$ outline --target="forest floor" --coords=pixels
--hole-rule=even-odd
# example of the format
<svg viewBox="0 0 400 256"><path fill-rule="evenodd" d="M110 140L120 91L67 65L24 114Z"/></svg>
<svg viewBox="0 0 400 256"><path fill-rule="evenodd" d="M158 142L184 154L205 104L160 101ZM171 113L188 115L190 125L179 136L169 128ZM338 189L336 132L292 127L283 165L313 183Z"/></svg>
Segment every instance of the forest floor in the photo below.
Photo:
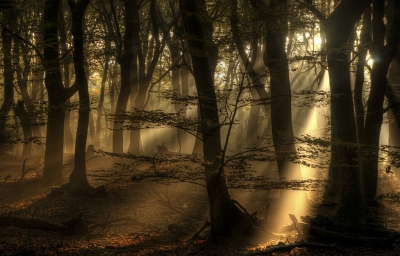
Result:
<svg viewBox="0 0 400 256"><path fill-rule="evenodd" d="M209 229L203 232L200 239L189 242L184 240L200 228L208 218L208 204L205 190L197 185L180 183L171 185L133 182L129 176L118 180L112 177L100 179L98 170L111 170L115 168L111 157L97 157L87 162L91 185L95 187L105 185L108 192L108 197L73 197L69 196L47 197L50 187L41 187L40 180L41 170L28 172L22 180L22 160L15 158L2 156L0 160L0 215L5 216L10 215L20 217L45 220L57 223L63 223L79 216L91 223L101 222L129 215L131 220L91 230L89 234L78 236L69 236L60 232L8 226L4 227L0 224L0 255L243 255L248 252L282 243L289 244L298 240L297 230L269 240L265 236L232 238L213 244L209 238ZM396 240L391 248L373 248L368 245L362 246L349 245L325 241L320 236L317 242L333 246L326 249L319 249L306 247L297 247L276 253L272 255L400 255L400 243ZM268 217L268 223L273 223L277 226L291 223L288 212L274 210L273 204L267 215L265 207L267 200L273 202L273 192L238 190L232 194L250 213L258 209L258 215ZM400 231L400 203L398 198L383 197L379 206L373 210L383 227ZM380 174L381 185L384 189L380 193L393 193L398 190L397 179ZM167 229L172 223L182 227L182 239L177 240ZM320 203L321 191L317 191L308 194L314 203ZM73 165L67 165L64 171L66 179L71 171ZM322 214L332 215L334 209L326 207ZM30 159L24 169L35 163L38 159ZM310 209L309 216L315 214L315 209ZM310 242L314 241L314 237L310 237Z"/></svg>

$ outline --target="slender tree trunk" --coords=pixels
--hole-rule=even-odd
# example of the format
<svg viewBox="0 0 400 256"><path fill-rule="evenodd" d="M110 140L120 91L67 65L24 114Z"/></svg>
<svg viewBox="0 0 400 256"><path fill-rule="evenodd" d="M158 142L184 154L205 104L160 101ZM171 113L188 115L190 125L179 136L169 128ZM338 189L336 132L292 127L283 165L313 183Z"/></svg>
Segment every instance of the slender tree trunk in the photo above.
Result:
<svg viewBox="0 0 400 256"><path fill-rule="evenodd" d="M365 110L364 112L363 94L364 84L365 80L364 75L366 60L367 53L372 39L370 35L371 27L371 8L369 8L364 12L363 19L363 23L361 32L360 37L360 43L358 47L359 51L355 83L354 90L354 95L355 113L357 133L357 139L360 143L363 141L364 133L364 118Z"/></svg>
<svg viewBox="0 0 400 256"><path fill-rule="evenodd" d="M161 43L159 36L159 22L157 17L156 4L156 0L151 0L149 13L152 30L152 41L150 45L154 45L146 51L145 47L142 47L140 37L141 24L139 16L139 9L134 13L135 27L134 39L138 60L138 82L132 84L133 88L131 98L135 100L134 105L137 110L146 110L145 102L148 90L151 83L152 77L158 62L160 56L165 46L166 35ZM131 131L131 142L129 146L129 151L135 154L139 154L143 143L140 129ZM134 120L131 124L132 126L138 125ZM143 154L144 150L142 150Z"/></svg>
<svg viewBox="0 0 400 256"><path fill-rule="evenodd" d="M25 142L23 145L22 158L24 159L31 156L32 150L32 142L28 142L29 140L32 136L32 131L31 126L30 117L29 113L25 110L24 103L23 101L18 101L15 108L15 113L18 118L19 118L22 128Z"/></svg>
<svg viewBox="0 0 400 256"><path fill-rule="evenodd" d="M113 63L110 80L111 80L109 84L109 89L110 109L110 115L114 115L115 113L115 93L117 85L117 72L118 68L116 63ZM113 126L114 122L111 120L109 120L109 128L107 138L107 149L108 151L112 151L113 146Z"/></svg>
<svg viewBox="0 0 400 256"><path fill-rule="evenodd" d="M212 70L208 57L198 53L202 53L207 50L205 45L205 41L212 40L212 37L207 37L203 30L199 17L201 13L196 4L196 0L179 0L186 33L190 34L189 45L191 52L193 68L197 90L199 98L199 106L201 114L201 130L203 137L203 148L205 172L208 195L210 207L211 227L211 231L214 243L219 235L232 235L239 226L245 225L245 219L243 213L233 204L231 197L227 188L226 181L223 177L221 166L221 151L220 130L217 101L213 83Z"/></svg>
<svg viewBox="0 0 400 256"><path fill-rule="evenodd" d="M113 125L113 153L123 153L123 122L118 119L118 114L122 114L126 109L130 93L131 93L131 64L134 57L133 49L134 45L134 25L135 19L133 13L138 6L136 6L136 1L124 1L125 11L125 26L124 47L124 51L122 56L118 61L120 65L121 75L120 73L121 81L121 85L119 94L117 100L115 113L115 119Z"/></svg>
<svg viewBox="0 0 400 256"><path fill-rule="evenodd" d="M173 65L171 68L171 81L173 93L178 97L182 96L181 90L180 71L180 66L178 65L178 61L179 61L181 56L180 52L181 52L179 39L178 39L177 35L177 31L174 31L174 34L171 40L168 44L169 50L170 50L171 60L171 65ZM176 129L176 134L172 136L171 145L172 143L171 151L175 151L180 148L178 140L178 134L180 134L184 132L180 129ZM176 113L180 112L183 106L182 104L174 104L174 109Z"/></svg>
<svg viewBox="0 0 400 256"><path fill-rule="evenodd" d="M286 2L271 1L269 12L270 14L267 19L266 51L267 55L264 61L267 65L270 73L271 97L271 117L272 133L275 151L277 159L279 174L281 178L300 180L302 178L300 166L289 162L296 154L292 122L291 99L291 87L289 77L289 70L288 61L285 48L288 27L287 6Z"/></svg>
<svg viewBox="0 0 400 256"><path fill-rule="evenodd" d="M64 135L65 153L73 153L73 138L70 121L71 119L70 110L65 110L64 131ZM60 44L62 53L65 54L68 50L67 44L66 27L65 29L64 10L62 0L59 9L59 14L58 18L59 20L58 24L58 28L60 40ZM68 55L62 60L63 78L65 88L70 88L70 76L69 63L70 59ZM66 104L70 103L70 99L68 99Z"/></svg>
<svg viewBox="0 0 400 256"><path fill-rule="evenodd" d="M100 149L101 145L100 140L102 129L102 118L104 105L105 91L105 85L107 80L109 69L109 56L107 52L105 59L105 63L104 66L103 75L102 79L100 92L99 101L97 109L96 130L96 134L95 138L94 145L96 149Z"/></svg>
<svg viewBox="0 0 400 256"><path fill-rule="evenodd" d="M31 156L32 150L32 142L28 142L32 137L32 124L28 113L25 109L23 101L18 101L14 111L20 122L19 122L22 127L25 143L23 144L23 148L22 157L25 158ZM28 76L30 72L30 64L28 60L25 63L23 71L20 64L20 52L19 43L14 39L13 56L14 68L16 75L18 87L19 86L22 97L30 101L30 97L28 93L27 88Z"/></svg>
<svg viewBox="0 0 400 256"><path fill-rule="evenodd" d="M42 140L41 137L42 137L39 125L36 116L34 103L31 97L28 92L28 81L31 70L30 58L29 58L26 50L22 50L22 55L24 62L24 68L22 72L22 78L18 82L18 84L22 98L25 104L30 117L30 121L32 133L33 136L40 141ZM34 146L36 154L40 155L44 154L44 149L43 145L35 144ZM19 60L17 63L18 69L22 69L19 66ZM19 44L22 42L15 42L15 44ZM18 54L15 55L18 56Z"/></svg>
<svg viewBox="0 0 400 256"><path fill-rule="evenodd" d="M89 132L90 140L92 145L95 145L96 141L96 134L95 123L93 115L91 111L89 111Z"/></svg>
<svg viewBox="0 0 400 256"><path fill-rule="evenodd" d="M182 96L185 97L189 96L189 81L190 73L188 69L185 65L188 65L190 62L190 56L189 52L184 50L182 61L181 59L182 66L180 70L180 77ZM191 135L190 134L184 131L180 134L182 149L182 151L186 153L190 153L189 151L188 142ZM181 111L182 118L187 118L187 114L186 109L185 109ZM185 49L185 41L182 41L182 48Z"/></svg>
<svg viewBox="0 0 400 256"><path fill-rule="evenodd" d="M243 66L243 70L249 74L252 83L250 92L253 101L257 101L261 99L266 99L267 94L264 88L265 77L259 74L262 69L257 61L263 56L261 50L258 46L259 35L258 30L260 26L260 22L254 21L252 26L253 32L253 36L251 44L251 56L250 60L245 50L245 45L241 38L239 27L239 23L237 9L237 0L232 1L230 21L231 19L231 29L234 43L239 53L239 57ZM247 128L247 147L255 147L259 142L259 132L258 130L260 118L260 106L251 106L250 111ZM264 104L264 110L267 117L267 106Z"/></svg>
<svg viewBox="0 0 400 256"><path fill-rule="evenodd" d="M31 95L32 102L40 105L43 101L41 98L44 93L44 71L43 67L42 62L39 55L37 54L34 59L34 68L33 81ZM43 113L40 113L38 119L38 124L37 128L40 134L41 135L45 133L44 128L44 120ZM43 42L43 35L42 31L37 31L35 36L36 42ZM42 145L42 150L40 153L38 150L37 154L42 155L44 155L44 151L45 149ZM42 23L43 18L43 14L41 20Z"/></svg>
<svg viewBox="0 0 400 256"><path fill-rule="evenodd" d="M73 56L75 72L75 81L78 85L79 105L79 111L77 132L76 136L74 168L69 178L71 184L89 185L86 174L86 145L89 121L90 103L88 84L88 82L85 70L84 43L84 37L83 26L85 11L90 1L91 0L80 0L76 2L73 0L67 0L72 14L72 27L71 32L73 36L73 43L74 47L73 52Z"/></svg>

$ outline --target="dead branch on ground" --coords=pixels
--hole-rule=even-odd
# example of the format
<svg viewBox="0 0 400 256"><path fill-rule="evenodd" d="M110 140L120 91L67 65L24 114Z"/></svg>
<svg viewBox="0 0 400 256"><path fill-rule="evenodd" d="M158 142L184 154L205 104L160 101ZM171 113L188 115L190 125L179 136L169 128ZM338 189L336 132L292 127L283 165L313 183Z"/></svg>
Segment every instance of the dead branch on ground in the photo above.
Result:
<svg viewBox="0 0 400 256"><path fill-rule="evenodd" d="M81 235L86 234L92 230L99 227L103 228L109 225L114 224L120 222L127 222L133 225L145 225L137 219L130 216L124 216L108 220L104 222L100 222L88 225L85 221L81 219L81 214L78 218L72 219L64 223L56 223L51 221L35 218L28 218L13 216L10 214L4 214L0 216L0 227L5 227L10 226L29 229L35 229L49 231L60 231L68 235Z"/></svg>
<svg viewBox="0 0 400 256"><path fill-rule="evenodd" d="M335 245L321 244L312 243L304 242L299 242L301 243L297 243L273 246L272 247L268 247L262 250L258 250L245 253L243 255L249 256L258 255L265 255L270 254L276 252L289 251L297 247L305 247L309 248L322 249L335 250L343 254L345 253L339 248Z"/></svg>

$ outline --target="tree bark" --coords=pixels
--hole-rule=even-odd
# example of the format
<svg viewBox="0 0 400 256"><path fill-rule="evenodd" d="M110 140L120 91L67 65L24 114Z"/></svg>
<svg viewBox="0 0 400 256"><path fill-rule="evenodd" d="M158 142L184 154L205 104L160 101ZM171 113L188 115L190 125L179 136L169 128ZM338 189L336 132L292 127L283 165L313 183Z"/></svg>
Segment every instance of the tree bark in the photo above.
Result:
<svg viewBox="0 0 400 256"><path fill-rule="evenodd" d="M21 157L25 159L26 158L31 156L32 150L32 142L28 142L32 137L32 131L31 126L30 117L29 113L25 110L24 103L23 101L18 101L15 108L15 113L18 118L19 118L21 126L22 126L24 138L25 141L23 145L23 149Z"/></svg>
<svg viewBox="0 0 400 256"><path fill-rule="evenodd" d="M83 23L84 21L85 11L90 1L91 0L80 0L76 2L73 0L67 0L72 14L72 28L71 32L73 36L73 43L74 47L73 52L73 56L75 72L75 84L78 84L79 104L79 109L78 124L76 136L75 151L74 168L69 178L70 183L88 186L89 184L86 174L86 145L89 121L90 102L88 85L88 81L85 70L84 41Z"/></svg>
<svg viewBox="0 0 400 256"><path fill-rule="evenodd" d="M199 100L201 130L203 137L203 152L207 189L210 207L211 229L213 240L215 243L218 235L230 236L240 227L244 233L248 227L243 214L233 202L229 193L226 182L222 175L221 160L222 153L221 148L220 128L216 95L214 89L212 66L207 55L206 40L212 40L212 38L206 38L200 19L200 12L196 0L179 0L186 33L190 35L189 40L189 47L191 54L194 74Z"/></svg>
<svg viewBox="0 0 400 256"><path fill-rule="evenodd" d="M368 98L367 111L365 125L365 132L363 140L362 173L365 196L367 200L371 200L375 199L378 179L378 165L379 143L380 134L383 117L383 107L386 90L388 68L394 57L399 44L400 34L400 3L394 0L394 15L388 26L391 28L385 41L386 29L384 22L384 8L385 0L376 0L373 5L373 19L372 21L373 35L371 54L374 61L371 76L371 90Z"/></svg>
<svg viewBox="0 0 400 256"><path fill-rule="evenodd" d="M106 54L104 66L100 92L99 101L97 109L96 130L95 141L93 142L95 147L95 149L100 149L101 145L100 139L102 130L102 119L104 106L105 90L105 85L107 80L109 69L109 56L108 51ZM109 50L109 46L105 48Z"/></svg>
<svg viewBox="0 0 400 256"><path fill-rule="evenodd" d="M44 15L44 27L43 31L44 53L43 65L46 73L45 79L45 83L48 93L48 105L49 109L47 122L46 143L44 166L42 181L43 185L48 185L51 183L61 183L63 177L62 173L63 167L63 146L64 128L65 110L63 106L67 99L71 97L77 90L77 83L69 88L64 88L61 75L58 52L58 39L57 26L60 1L46 0Z"/></svg>
<svg viewBox="0 0 400 256"><path fill-rule="evenodd" d="M114 112L115 118L113 125L113 153L123 153L123 121L118 119L118 114L123 113L126 109L130 93L131 93L131 64L134 58L134 35L135 19L133 14L135 13L135 8L139 8L136 0L134 1L130 0L124 2L125 12L125 32L123 42L123 54L118 58L118 62L120 65L120 69L121 85L119 94L117 100L115 114Z"/></svg>
<svg viewBox="0 0 400 256"><path fill-rule="evenodd" d="M63 55L68 51L67 44L67 38L65 25L64 10L64 6L62 1L59 8L59 17L58 28L60 40L60 46ZM73 147L74 144L73 139L70 122L71 119L70 110L65 111L64 129L64 133L65 153L72 153L74 148ZM70 73L69 64L70 58L68 54L62 61L63 77L65 89L70 87ZM70 99L67 99L67 103L70 103Z"/></svg>
<svg viewBox="0 0 400 256"><path fill-rule="evenodd" d="M364 108L363 97L363 93L365 78L364 73L365 69L367 52L371 45L372 38L371 37L371 8L368 8L363 15L363 22L360 37L360 42L358 48L358 60L356 74L354 89L354 94L355 114L357 133L357 139L360 143L363 139L364 135L364 115L365 113Z"/></svg>
<svg viewBox="0 0 400 256"><path fill-rule="evenodd" d="M288 180L298 180L302 179L300 165L294 164L289 160L296 156L296 152L292 122L291 99L291 86L289 78L289 70L288 61L285 48L288 27L287 5L285 1L271 1L270 6L268 11L266 43L266 53L264 61L268 67L270 74L271 98L271 120L273 141L278 165L279 174L281 178L285 177Z"/></svg>
<svg viewBox="0 0 400 256"><path fill-rule="evenodd" d="M142 47L140 34L141 28L141 23L139 13L139 8L134 14L135 25L134 30L134 41L136 53L138 61L137 72L134 74L132 86L131 101L134 101L134 107L139 110L144 110L146 106L145 105L147 93L156 67L160 56L164 48L169 32L169 30L164 33L162 43L159 38L159 23L157 18L156 5L155 0L151 0L149 13L152 30L152 39L151 37L153 47L150 47L149 51L145 51L145 47ZM141 144L141 129L131 129L129 151L137 156L140 152ZM130 124L134 127L139 125L134 121Z"/></svg>
<svg viewBox="0 0 400 256"><path fill-rule="evenodd" d="M13 77L14 71L12 65L12 56L11 52L12 40L12 35L3 28L1 36L2 42L3 62L4 74L3 72L4 90L4 100L1 106L0 111L0 154L5 154L10 148L7 146L10 141L10 135L7 130L6 125L8 119L8 115L14 102L14 88ZM9 19L11 14L11 10L3 10L4 19Z"/></svg>
<svg viewBox="0 0 400 256"><path fill-rule="evenodd" d="M332 142L331 151L330 182L334 184L330 189L336 189L339 187L334 185L339 183L341 188L340 195L340 203L337 216L344 221L349 222L356 222L361 220L363 216L363 198L361 190L358 155L357 154L357 138L351 88L349 64L347 58L347 41L354 26L368 6L371 4L372 0L361 0L357 1L343 1L338 4L335 9L326 21L322 22L326 35L327 45L329 74L331 93L331 134Z"/></svg>

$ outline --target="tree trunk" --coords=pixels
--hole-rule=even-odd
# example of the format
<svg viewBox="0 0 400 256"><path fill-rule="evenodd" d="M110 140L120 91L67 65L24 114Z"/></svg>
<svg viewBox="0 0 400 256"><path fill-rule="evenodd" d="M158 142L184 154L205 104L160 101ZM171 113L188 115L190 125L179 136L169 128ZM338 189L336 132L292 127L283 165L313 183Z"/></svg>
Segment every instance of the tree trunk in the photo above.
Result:
<svg viewBox="0 0 400 256"><path fill-rule="evenodd" d="M29 116L23 105L23 101L18 101L14 111L16 117L21 121L19 122L22 127L25 143L23 144L23 148L22 157L27 157L31 156L32 150L32 143L28 141L32 138L32 134L31 123L29 119ZM20 62L20 52L19 43L14 39L13 56L13 61L15 73L16 73L17 83L22 95L28 95L27 88L27 84L30 66L29 62L26 64L23 71ZM18 125L16 129L17 133L19 130ZM20 147L17 143L16 147ZM16 137L19 138L18 134Z"/></svg>
<svg viewBox="0 0 400 256"><path fill-rule="evenodd" d="M116 63L113 63L109 86L110 110L110 115L114 115L115 113L115 93L117 86L117 70L118 68ZM113 149L113 126L114 122L112 120L108 120L110 126L107 134L107 151L112 151Z"/></svg>
<svg viewBox="0 0 400 256"><path fill-rule="evenodd" d="M73 56L75 72L75 81L78 85L79 103L79 111L77 132L76 136L75 151L74 168L69 178L71 184L89 185L86 174L86 145L89 121L90 101L89 95L88 82L85 70L84 41L83 23L84 19L85 11L90 1L91 0L80 0L76 2L73 0L67 0L72 14L72 27L71 32L73 36L73 43L74 47L73 52Z"/></svg>
<svg viewBox="0 0 400 256"><path fill-rule="evenodd" d="M69 98L76 92L77 88L75 84L69 88L64 88L61 75L58 52L58 40L57 25L59 9L59 1L46 0L44 15L43 41L47 43L44 46L44 54L43 65L46 72L45 83L48 93L48 106L49 110L48 114L44 168L42 180L43 185L48 185L51 183L61 183L63 177L62 173L63 167L63 146L64 126L65 112L63 105L66 101Z"/></svg>
<svg viewBox="0 0 400 256"><path fill-rule="evenodd" d="M356 222L361 220L363 216L363 197L361 191L360 176L358 164L357 143L357 137L351 88L349 64L347 58L347 41L354 26L368 6L371 4L372 0L354 1L341 1L328 19L320 18L326 33L329 74L331 93L331 134L332 140L331 153L330 182L334 185L329 188L336 190L340 184L341 189L340 194L340 203L337 216L344 221L349 222Z"/></svg>
<svg viewBox="0 0 400 256"><path fill-rule="evenodd" d="M3 75L4 87L4 100L1 106L0 111L0 154L5 154L9 149L7 144L9 143L11 138L7 131L6 125L8 118L8 114L14 102L14 90L13 77L14 71L12 65L11 45L12 43L12 35L3 28L1 36L2 41L3 63L3 67L4 71ZM10 10L3 11L4 19L9 20Z"/></svg>
<svg viewBox="0 0 400 256"><path fill-rule="evenodd" d="M100 149L101 145L100 138L102 130L102 118L104 105L105 91L105 85L107 80L109 67L109 55L107 52L105 59L103 74L101 85L99 100L98 106L97 109L96 130L95 140L93 143L95 147L95 149Z"/></svg>
<svg viewBox="0 0 400 256"><path fill-rule="evenodd" d="M267 19L266 54L264 61L267 65L270 73L271 99L271 120L273 141L278 165L279 174L281 178L285 177L288 180L298 180L302 179L301 171L299 165L291 163L290 160L296 155L296 151L292 123L291 100L291 87L289 77L289 69L285 46L287 34L288 19L287 14L287 5L285 2L271 1L268 18Z"/></svg>
<svg viewBox="0 0 400 256"><path fill-rule="evenodd" d="M187 41L183 40L182 39L183 57L181 63L182 63L182 67L180 70L180 77L182 93L182 96L185 97L189 96L189 85L190 87L189 81L191 76L189 70L187 66L191 63L190 53L187 49ZM186 153L191 153L189 149L188 142L191 135L186 132L181 133L181 137L182 151ZM187 118L186 108L182 113L182 118Z"/></svg>
<svg viewBox="0 0 400 256"><path fill-rule="evenodd" d="M182 96L181 88L180 73L180 67L178 64L181 57L180 54L181 51L180 46L180 42L177 36L177 31L174 31L173 37L169 43L168 41L168 47L170 51L171 59L171 81L173 93L178 97ZM178 129L174 135L173 133L171 144L172 144L171 151L176 152L180 147L178 140L178 136L183 133L184 130ZM180 113L181 109L183 108L183 104L174 104L174 109L176 113Z"/></svg>
<svg viewBox="0 0 400 256"><path fill-rule="evenodd" d="M361 143L365 144L363 148L362 167L364 190L365 196L367 200L371 200L375 199L377 186L378 172L378 165L379 143L380 134L383 117L383 106L386 90L388 68L394 57L399 43L400 3L397 1L394 2L394 15L393 20L388 20L391 24L388 39L385 41L386 29L384 22L384 0L376 0L373 5L373 18L372 22L373 32L373 38L371 54L374 62L371 74L371 88L368 100L364 139Z"/></svg>
<svg viewBox="0 0 400 256"><path fill-rule="evenodd" d="M152 77L158 62L160 56L164 48L167 36L163 36L163 42L161 43L159 36L159 23L156 10L156 0L151 0L149 13L152 31L151 43L152 47L146 51L145 47L142 47L140 34L141 28L141 23L139 15L139 9L135 10L134 17L135 24L134 31L135 31L134 36L135 47L138 59L138 79L135 84L136 79L134 79L133 86L131 98L135 100L134 105L138 110L145 110L145 103L148 90L151 83ZM141 129L131 130L131 142L129 147L129 151L135 154L139 154L142 145L141 140ZM132 126L138 125L134 120L131 124ZM166 35L170 32L168 30L165 34Z"/></svg>
<svg viewBox="0 0 400 256"><path fill-rule="evenodd" d="M390 68L388 75L388 82L386 90L386 97L388 101L388 106L394 106L387 112L389 123L389 145L399 147L400 145L400 106L400 102L398 98L398 94L395 93L396 90L394 89L396 84L400 84L400 45L397 50L396 57L391 63ZM389 159L390 162L393 159Z"/></svg>
<svg viewBox="0 0 400 256"><path fill-rule="evenodd" d="M360 37L360 42L358 48L358 60L356 74L354 90L355 117L356 121L357 135L357 139L360 143L363 139L364 135L364 118L365 110L364 112L363 93L365 79L364 75L365 69L367 52L369 47L372 40L370 33L371 29L371 8L368 8L363 15L363 23L361 32Z"/></svg>
<svg viewBox="0 0 400 256"><path fill-rule="evenodd" d="M73 153L73 138L70 121L71 119L70 110L66 110L65 112L64 129L64 133L65 153ZM64 54L68 51L67 42L67 38L65 25L63 4L60 4L59 9L59 17L58 28L60 40L60 43L62 54ZM65 88L70 88L70 73L69 64L70 58L67 54L62 61L63 75L64 84ZM67 99L67 103L70 103L70 99Z"/></svg>
<svg viewBox="0 0 400 256"><path fill-rule="evenodd" d="M121 85L119 94L117 100L115 114L114 112L115 118L113 125L113 153L123 153L123 121L118 119L118 114L123 113L126 109L130 93L131 93L131 63L134 58L133 47L134 49L134 32L135 20L134 15L131 14L135 12L134 8L138 8L136 1L124 1L125 13L125 29L123 53L118 60L120 65L120 69Z"/></svg>
<svg viewBox="0 0 400 256"><path fill-rule="evenodd" d="M208 57L203 54L197 54L206 52L205 41L209 42L212 38L206 37L199 18L200 12L195 0L179 0L186 33L190 35L189 43L192 59L193 68L199 100L201 130L203 137L203 148L205 172L208 195L210 207L211 227L211 231L214 243L218 235L231 235L240 227L244 233L243 223L244 219L243 212L240 211L233 202L227 188L226 181L222 176L221 159L221 147L220 128L216 95L214 89L211 65Z"/></svg>
<svg viewBox="0 0 400 256"><path fill-rule="evenodd" d="M31 156L32 150L32 142L28 142L30 141L28 140L32 138L32 131L31 126L30 117L29 113L25 110L24 103L23 101L18 101L15 108L15 113L18 118L19 118L21 126L22 126L25 143L23 145L22 158L24 159Z"/></svg>

